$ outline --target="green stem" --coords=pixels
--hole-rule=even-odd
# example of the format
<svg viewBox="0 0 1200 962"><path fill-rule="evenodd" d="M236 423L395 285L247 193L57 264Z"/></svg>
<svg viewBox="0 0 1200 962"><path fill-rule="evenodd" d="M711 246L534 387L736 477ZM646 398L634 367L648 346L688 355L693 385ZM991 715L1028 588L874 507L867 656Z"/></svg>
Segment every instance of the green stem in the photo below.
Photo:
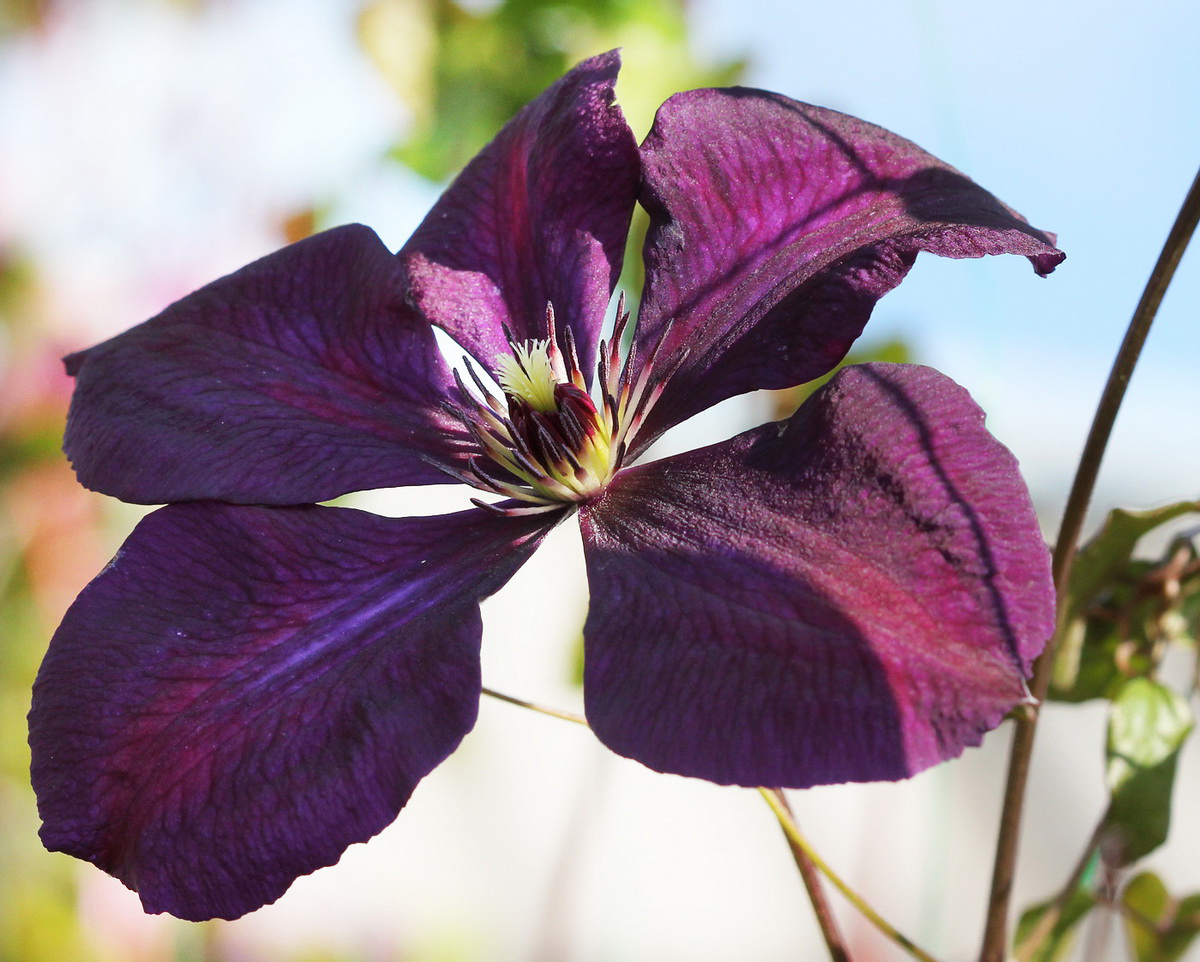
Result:
<svg viewBox="0 0 1200 962"><path fill-rule="evenodd" d="M1132 318L1100 400L1068 498L1054 552L1052 569L1058 597L1059 623L1055 634L1035 663L1031 691L1038 705L1045 699L1049 686L1054 655L1064 624L1065 603L1070 572L1100 465L1131 375L1160 304L1200 218L1200 176L1198 172L1185 199ZM981 962L1004 962L1009 912L1024 797L1039 711L1016 718L981 955Z"/></svg>
<svg viewBox="0 0 1200 962"><path fill-rule="evenodd" d="M925 952L881 917L865 900L848 886L813 849L800 832L788 809L776 794L776 790L760 788L760 792L776 816L791 845L800 850L804 855L852 905L887 938L920 962L938 962L934 957Z"/></svg>
<svg viewBox="0 0 1200 962"><path fill-rule="evenodd" d="M788 803L781 790L760 789L779 818L807 890L833 962L851 962L814 869L814 862L806 843L797 840L799 836ZM588 723L583 716L509 695L484 687L482 693L498 700L540 713L588 727ZM874 916L869 907L835 880L850 899L870 917ZM822 868L828 874L828 868Z"/></svg>
<svg viewBox="0 0 1200 962"><path fill-rule="evenodd" d="M786 824L781 820L781 825L813 908L819 926L826 943L832 962L850 962L849 954L825 895L816 867L804 848L799 845L787 831ZM786 814L791 823L795 826L795 816L781 788L769 789L758 789L768 801L773 797Z"/></svg>
<svg viewBox="0 0 1200 962"><path fill-rule="evenodd" d="M482 693L498 700L544 714L588 727L586 719L580 715L546 706L504 694L488 688L484 687Z"/></svg>

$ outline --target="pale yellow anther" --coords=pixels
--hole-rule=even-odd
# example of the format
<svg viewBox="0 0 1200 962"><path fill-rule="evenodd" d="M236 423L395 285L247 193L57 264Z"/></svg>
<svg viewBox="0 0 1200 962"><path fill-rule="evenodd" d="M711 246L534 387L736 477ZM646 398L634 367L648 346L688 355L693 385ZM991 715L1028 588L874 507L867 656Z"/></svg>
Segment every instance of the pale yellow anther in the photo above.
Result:
<svg viewBox="0 0 1200 962"><path fill-rule="evenodd" d="M534 410L542 412L552 412L556 410L555 387L558 383L549 354L549 340L535 340L514 346L515 355L505 355L498 359L498 380L502 388L507 394L521 398Z"/></svg>

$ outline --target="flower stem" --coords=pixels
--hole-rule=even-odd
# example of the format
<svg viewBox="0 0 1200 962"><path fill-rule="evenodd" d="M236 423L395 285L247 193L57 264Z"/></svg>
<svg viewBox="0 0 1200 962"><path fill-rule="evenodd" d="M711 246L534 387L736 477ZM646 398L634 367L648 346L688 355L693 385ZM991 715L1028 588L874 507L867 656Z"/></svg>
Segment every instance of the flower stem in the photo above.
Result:
<svg viewBox="0 0 1200 962"><path fill-rule="evenodd" d="M485 687L481 689L483 694L508 703L544 714L588 727L588 723L583 716L570 712L542 705L498 692Z"/></svg>
<svg viewBox="0 0 1200 962"><path fill-rule="evenodd" d="M920 962L936 962L934 957L925 952L881 917L865 900L848 886L813 849L800 832L782 795L778 790L759 788L760 792L776 816L794 851L798 849L809 863L815 867L887 938Z"/></svg>
<svg viewBox="0 0 1200 962"><path fill-rule="evenodd" d="M850 957L822 887L819 875L806 850L787 831L786 822L780 821L814 911L819 926L826 943L832 962L850 962ZM760 792L770 805L773 798L786 814L791 823L795 825L794 814L782 790L777 788L772 789L760 788ZM778 812L772 803L772 810Z"/></svg>
<svg viewBox="0 0 1200 962"><path fill-rule="evenodd" d="M1101 397L1067 502L1053 555L1053 573L1058 599L1059 623L1054 636L1035 663L1030 689L1038 705L1045 699L1049 686L1054 655L1062 631L1068 582L1075 553L1103 455L1132 372L1163 297L1200 218L1200 172L1192 184L1136 308ZM980 962L1004 962L1009 908L1015 870L1018 838L1029 766L1039 711L1016 717Z"/></svg>

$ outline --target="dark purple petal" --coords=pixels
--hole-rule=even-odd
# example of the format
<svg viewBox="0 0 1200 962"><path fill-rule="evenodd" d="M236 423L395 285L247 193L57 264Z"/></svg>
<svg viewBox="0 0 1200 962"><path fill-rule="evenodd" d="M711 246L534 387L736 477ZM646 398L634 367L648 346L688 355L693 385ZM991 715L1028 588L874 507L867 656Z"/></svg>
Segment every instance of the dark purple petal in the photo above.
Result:
<svg viewBox="0 0 1200 962"><path fill-rule="evenodd" d="M615 51L584 61L520 111L454 181L401 252L408 268L416 302L430 322L443 328L476 357L491 367L497 355L510 352L501 327L507 323L519 341L544 337L547 302L553 303L559 326L568 325L574 334L584 371L591 377L598 335L621 265L640 174L637 144L613 98L620 57Z"/></svg>
<svg viewBox="0 0 1200 962"><path fill-rule="evenodd" d="M270 255L187 296L151 320L93 348L67 357L67 371L78 379L63 444L84 485L128 501L146 503L208 499L245 503L285 504L323 501L354 490L452 480L424 459L455 462L471 447L460 427L438 407L453 385L428 325L405 305L395 258L370 229L354 224L321 233Z"/></svg>
<svg viewBox="0 0 1200 962"><path fill-rule="evenodd" d="M769 424L712 447L621 472L601 500L580 511L592 600L585 631L585 692L588 718L602 742L652 768L726 783L793 787L906 777L976 744L1025 694L1023 679L1053 628L1054 601L1048 554L1013 456L985 431L983 414L961 387L929 368L868 364L845 369L788 421Z"/></svg>
<svg viewBox="0 0 1200 962"><path fill-rule="evenodd" d="M646 247L647 279L637 340L644 346L655 342L668 322L674 323L666 342L668 357L685 348L691 353L650 416L639 447L666 428L723 399L752 389L788 387L824 374L840 361L866 322L877 299L901 282L920 250L956 258L1011 252L1028 256L1039 274L1048 274L1065 256L1053 248L1053 236L1031 229L1022 218L957 171L900 137L851 117L761 91L735 88L682 93L664 103L641 150L646 180L641 199L652 219Z"/></svg>
<svg viewBox="0 0 1200 962"><path fill-rule="evenodd" d="M46 846L93 862L139 892L145 909L191 919L234 918L277 899L296 877L337 861L347 845L369 839L393 820L420 779L448 755L475 723L480 687L478 602L505 583L556 520L500 519L476 510L441 517L395 520L335 507L259 508L205 503L167 506L144 519L106 569L80 594L54 637L35 684L30 719L32 770Z"/></svg>

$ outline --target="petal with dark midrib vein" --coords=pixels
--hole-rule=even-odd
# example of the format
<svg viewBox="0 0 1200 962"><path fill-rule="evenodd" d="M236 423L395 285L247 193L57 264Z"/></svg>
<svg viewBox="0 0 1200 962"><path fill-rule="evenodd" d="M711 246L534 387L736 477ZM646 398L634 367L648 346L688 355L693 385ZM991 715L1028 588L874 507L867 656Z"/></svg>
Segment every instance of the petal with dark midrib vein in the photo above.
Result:
<svg viewBox="0 0 1200 962"><path fill-rule="evenodd" d="M1049 273L1063 258L1050 235L1031 228L1025 220L959 172L903 138L852 117L757 89L702 89L676 95L663 104L641 149L646 178L640 199L651 217L646 244L646 282L637 337L644 350L657 341L668 324L667 357L686 348L688 357L668 384L639 437L638 451L667 428L728 397L756 389L790 387L827 373L842 359L867 322L876 301L902 281L920 250L955 258L1014 252L1028 257L1039 274Z"/></svg>
<svg viewBox="0 0 1200 962"><path fill-rule="evenodd" d="M1046 548L1013 456L984 429L982 413L963 389L935 371L915 366L864 365L845 369L786 422L765 425L718 445L622 471L600 500L580 511L592 601L585 629L585 695L588 720L603 743L655 769L732 784L799 787L838 782L902 779L977 744L1026 693L1023 678L1053 629L1054 600Z"/></svg>

